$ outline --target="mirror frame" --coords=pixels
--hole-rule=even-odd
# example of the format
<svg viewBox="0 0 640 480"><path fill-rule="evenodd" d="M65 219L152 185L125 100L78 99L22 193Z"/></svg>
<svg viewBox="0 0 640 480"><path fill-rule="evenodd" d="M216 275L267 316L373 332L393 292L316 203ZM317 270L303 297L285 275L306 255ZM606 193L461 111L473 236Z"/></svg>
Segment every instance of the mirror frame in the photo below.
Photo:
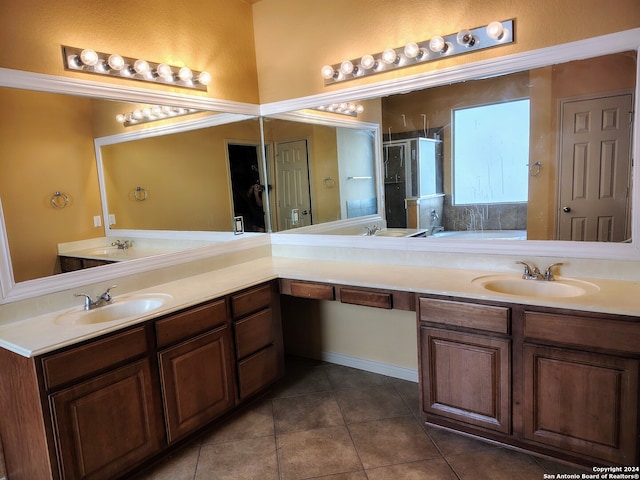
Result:
<svg viewBox="0 0 640 480"><path fill-rule="evenodd" d="M239 102L218 100L207 97L159 90L149 90L137 87L124 86L3 68L0 68L0 87L55 93L126 102L168 104L218 113L208 119L220 118L220 120L235 121L239 119L260 118L260 105ZM111 280L136 273L146 272L164 266L178 265L182 263L207 257L212 247L218 252L235 251L238 247L238 241L225 242L208 247L204 247L111 265L105 268L89 269L15 283L14 279L6 229L0 201L0 304L22 300L98 282ZM247 237L241 240L247 247L268 243L268 237L264 235Z"/></svg>
<svg viewBox="0 0 640 480"><path fill-rule="evenodd" d="M302 110L319 105L371 99L433 87L514 73L525 70L632 50L640 54L640 27L611 34L477 62L445 68L434 71L332 92L262 105L262 114L266 116L277 116L283 113ZM535 256L607 260L640 261L640 164L640 123L636 120L633 127L632 157L636 159L631 175L636 181L632 189L631 209L632 213L631 243L576 242L553 240L527 240L523 241L439 239L431 238L424 242L413 239L380 239L376 243L361 239L345 237L337 242L341 245L363 248L382 248L449 253L494 254L528 257ZM272 243L295 245L336 245L335 235L298 235L279 232L278 236L272 239ZM634 93L634 110L640 112L640 58L636 70L636 85Z"/></svg>

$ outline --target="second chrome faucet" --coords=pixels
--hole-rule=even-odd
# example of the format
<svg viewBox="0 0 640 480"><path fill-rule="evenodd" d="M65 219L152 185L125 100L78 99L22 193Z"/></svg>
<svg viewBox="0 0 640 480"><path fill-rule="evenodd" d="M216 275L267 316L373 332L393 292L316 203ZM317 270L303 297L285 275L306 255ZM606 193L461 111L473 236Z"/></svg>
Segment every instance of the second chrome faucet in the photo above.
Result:
<svg viewBox="0 0 640 480"><path fill-rule="evenodd" d="M110 287L103 293L102 293L94 302L88 294L82 293L75 294L75 296L80 297L84 297L84 310L92 310L101 306L106 305L112 302L112 297L110 293L112 289L117 287L117 284Z"/></svg>

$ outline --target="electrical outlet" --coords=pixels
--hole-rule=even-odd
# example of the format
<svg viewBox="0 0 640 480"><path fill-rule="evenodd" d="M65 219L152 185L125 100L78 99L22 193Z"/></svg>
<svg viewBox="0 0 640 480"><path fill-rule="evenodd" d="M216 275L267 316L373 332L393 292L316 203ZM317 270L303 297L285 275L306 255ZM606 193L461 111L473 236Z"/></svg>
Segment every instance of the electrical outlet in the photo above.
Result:
<svg viewBox="0 0 640 480"><path fill-rule="evenodd" d="M93 216L93 221L94 227L101 227L102 225L102 221L100 216Z"/></svg>
<svg viewBox="0 0 640 480"><path fill-rule="evenodd" d="M113 225L117 223L116 222L115 214L109 214L108 217L109 221L109 225Z"/></svg>
<svg viewBox="0 0 640 480"><path fill-rule="evenodd" d="M244 226L243 217L241 216L238 216L234 217L234 234L238 235L244 233Z"/></svg>

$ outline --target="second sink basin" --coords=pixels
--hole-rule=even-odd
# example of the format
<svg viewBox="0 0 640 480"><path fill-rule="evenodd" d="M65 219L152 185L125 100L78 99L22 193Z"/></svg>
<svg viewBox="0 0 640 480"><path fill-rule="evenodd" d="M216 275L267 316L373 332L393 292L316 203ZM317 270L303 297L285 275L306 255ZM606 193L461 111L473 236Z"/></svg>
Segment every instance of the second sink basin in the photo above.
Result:
<svg viewBox="0 0 640 480"><path fill-rule="evenodd" d="M581 296L599 291L599 287L591 283L576 280L560 278L552 281L536 280L525 280L518 276L502 275L490 275L475 278L472 283L492 292L525 297L546 298L565 298Z"/></svg>
<svg viewBox="0 0 640 480"><path fill-rule="evenodd" d="M56 317L55 322L60 325L84 325L104 323L119 320L134 318L153 311L161 307L174 297L167 294L153 293L155 294L142 294L130 296L115 297L113 303L87 311L81 307L72 311L63 313Z"/></svg>

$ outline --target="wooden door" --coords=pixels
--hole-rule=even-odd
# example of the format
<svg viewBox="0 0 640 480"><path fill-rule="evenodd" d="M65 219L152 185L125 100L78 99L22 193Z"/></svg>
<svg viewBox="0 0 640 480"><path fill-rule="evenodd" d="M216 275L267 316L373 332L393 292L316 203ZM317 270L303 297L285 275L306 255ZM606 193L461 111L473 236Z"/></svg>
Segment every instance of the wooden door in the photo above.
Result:
<svg viewBox="0 0 640 480"><path fill-rule="evenodd" d="M285 142L276 144L276 160L278 228L280 231L312 224L307 142L303 139L299 141Z"/></svg>
<svg viewBox="0 0 640 480"><path fill-rule="evenodd" d="M607 464L638 465L636 456L638 425L638 360L591 353L585 353L532 345L524 345L524 435L526 439L565 450L570 453L586 455Z"/></svg>
<svg viewBox="0 0 640 480"><path fill-rule="evenodd" d="M420 331L421 366L420 379L423 411L428 414L432 414L505 433L511 433L511 389L510 356L511 346L509 340L480 335L462 333L421 326Z"/></svg>
<svg viewBox="0 0 640 480"><path fill-rule="evenodd" d="M207 423L234 405L233 372L230 331L228 326L224 325L212 331L182 343L159 353L159 363L163 390L164 406L169 442L173 442Z"/></svg>
<svg viewBox="0 0 640 480"><path fill-rule="evenodd" d="M629 205L630 177L630 141L632 102L632 94L564 103L562 109L561 153L560 168L559 222L558 235L559 240L602 241L624 241L629 234L627 209Z"/></svg>
<svg viewBox="0 0 640 480"><path fill-rule="evenodd" d="M126 471L130 467L160 450L164 437L161 427L161 416L152 393L150 369L148 360L144 359L51 395L50 399L54 429L60 462L61 476L66 479L111 479Z"/></svg>

